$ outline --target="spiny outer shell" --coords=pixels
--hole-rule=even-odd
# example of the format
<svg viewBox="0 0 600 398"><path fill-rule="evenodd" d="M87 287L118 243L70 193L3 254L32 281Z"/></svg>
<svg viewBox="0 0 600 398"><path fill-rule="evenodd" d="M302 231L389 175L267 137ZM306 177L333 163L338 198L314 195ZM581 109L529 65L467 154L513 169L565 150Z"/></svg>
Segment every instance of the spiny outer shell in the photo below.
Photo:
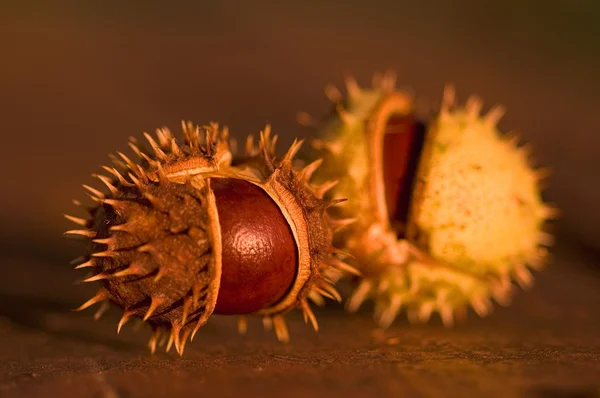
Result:
<svg viewBox="0 0 600 398"><path fill-rule="evenodd" d="M201 140L199 128L184 124L184 144L179 146L168 129L157 130L158 142L146 134L154 152L145 150L133 139L132 148L143 159L140 166L121 154L123 161L114 161L121 170L107 168L117 179L100 178L112 191L107 195L91 188L93 199L101 204L91 209L93 220L85 222L69 217L92 230L68 232L95 238L90 259L79 267L91 266L102 272L86 281L103 280L105 285L96 296L83 305L80 310L101 300L111 300L126 309L118 329L132 316L144 317L156 330L149 344L152 351L165 331L169 339L167 351L173 343L181 355L187 338L203 325L214 310L219 288L221 269L221 238L215 201L210 186L210 178L238 178L259 186L272 198L289 222L296 241L300 260L297 277L292 288L282 300L258 312L268 324L272 322L279 340L287 342L288 332L281 314L299 306L317 330L316 321L307 302L307 296L320 305L323 295L334 298L340 295L320 273L329 267L326 261L331 260L333 267L348 267L333 256L336 252L331 245L333 221L324 213L334 202L316 197L308 181L311 173L295 171L291 166L293 157L302 143L295 143L282 160L275 163L273 156L276 137L271 138L269 129L262 133L259 147L247 146L247 158L235 167L230 166L232 158L227 141L227 130L220 131L216 124L206 127L206 141ZM195 267L196 257L211 258ZM173 273L179 274L178 285L174 285ZM179 242L181 246L164 244L168 241ZM198 244L187 244L191 236ZM186 214L190 209L203 214ZM157 279L149 284L148 276Z"/></svg>
<svg viewBox="0 0 600 398"><path fill-rule="evenodd" d="M318 131L318 138L312 141L314 150L308 157L322 157L324 161L322 166L314 175L315 184L335 180L339 181L330 191L331 195L347 197L353 199L336 209L337 216L348 218L357 218L356 222L336 235L336 244L350 252L355 260L354 265L365 275L382 272L379 268L386 268L389 263L404 263L405 256L397 246L397 239L389 221L383 183L382 156L383 132L388 118L392 115L411 115L413 111L413 102L406 94L393 91L392 76L387 76L380 83L376 81L372 90L359 88L353 78L348 81L348 96L336 104L336 109L332 118L328 119Z"/></svg>
<svg viewBox="0 0 600 398"><path fill-rule="evenodd" d="M180 146L167 129L157 131L158 142L146 134L153 151L145 150L132 138L132 147L141 159L138 165L125 155L119 154L123 160L114 159L115 165L120 169L105 167L115 178L99 177L109 189L109 194L88 188L99 205L90 209L92 220L87 224L96 239L92 240L90 260L83 264L93 266L97 274L85 281L101 280L103 284L97 295L79 308L84 308L98 298L116 303L125 310L117 330L132 317L141 317L152 326L154 333L149 346L153 352L159 338L166 335L168 339L167 350L174 344L178 352L182 353L188 337L206 322L214 309L219 289L221 273L221 237L215 200L209 184L210 180L201 177L201 173L227 168L231 158L227 142L227 130L220 131L216 125L207 126L205 139L200 135L201 129L183 124L184 143ZM185 165L187 173L182 173L178 165ZM170 179L165 170L175 174Z"/></svg>
<svg viewBox="0 0 600 398"><path fill-rule="evenodd" d="M496 120L480 117L479 112L480 103L472 102L468 107L454 110L444 109L436 120L430 124L413 194L413 204L408 231L409 238L437 259L451 264L473 275L484 276L488 274L503 275L512 272L515 265L533 262L539 257L539 246L541 242L541 228L546 218L546 207L542 202L535 172L530 166L526 152L515 147L514 143L502 138L496 127Z"/></svg>
<svg viewBox="0 0 600 398"><path fill-rule="evenodd" d="M202 325L213 312L219 288L221 265L220 237L214 198L207 183L201 190L191 184L178 184L167 181L156 183L147 181L138 187L120 187L119 193L103 204L94 212L92 230L97 231L97 236L102 243L95 243L92 251L96 268L104 278L102 282L112 301L126 309L128 315L148 316L147 320L154 328L171 327L180 330L187 325ZM152 203L146 203L149 196Z"/></svg>
<svg viewBox="0 0 600 398"><path fill-rule="evenodd" d="M452 324L455 317L463 317L469 303L481 317L491 310L490 296L505 305L509 303L512 277L523 286L529 285L532 278L525 265L540 267L545 251L540 246L544 236L540 231L541 225L553 212L541 202L534 172L527 163L522 150L500 138L495 125L501 114L497 107L485 118L479 117L480 103L471 99L467 108L451 116L447 105L428 133L417 176L418 187L412 201L408 240L398 239L388 220L383 181L382 144L386 121L393 115L406 115L412 112L410 101L407 97L390 89L390 84L374 84L373 90L359 89L354 79L348 79L348 97L336 104L337 112L320 130L314 146L325 161L315 180L340 179L340 184L330 191L353 199L342 211L345 217L357 217L358 221L337 238L336 244L354 256L356 266L364 275L347 305L350 310L356 310L367 297L373 297L376 305L375 317L383 327L389 326L401 308L406 308L410 321L427 321L433 312L438 312L446 325ZM441 147L448 154L441 158L431 152ZM467 227L460 217L466 213L472 214ZM485 252L498 239L503 240L490 252ZM475 160L486 165L472 169ZM458 187L466 187L476 189L470 192ZM491 232L491 236L482 237L483 232ZM486 221L498 223L490 226Z"/></svg>

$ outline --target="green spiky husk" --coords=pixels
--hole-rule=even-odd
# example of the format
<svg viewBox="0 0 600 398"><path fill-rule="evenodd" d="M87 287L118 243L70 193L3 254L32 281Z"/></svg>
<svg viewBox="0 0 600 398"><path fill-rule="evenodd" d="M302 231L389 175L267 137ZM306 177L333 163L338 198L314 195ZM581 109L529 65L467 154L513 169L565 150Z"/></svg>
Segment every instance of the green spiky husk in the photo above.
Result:
<svg viewBox="0 0 600 398"><path fill-rule="evenodd" d="M394 90L388 77L370 89L359 88L353 79L347 80L348 96L336 100L336 112L319 127L312 156L324 157L323 166L315 177L317 181L340 180L331 193L350 197L349 204L341 210L343 217L356 217L357 221L336 238L336 244L355 258L353 265L363 273L346 306L355 311L365 299L370 298L375 302L375 317L381 326L388 327L401 310L405 310L411 321L426 321L437 311L446 326L465 316L469 305L482 317L492 310L492 299L503 305L509 304L514 280L524 288L533 283L529 268L542 268L550 236L541 230L554 211L542 202L537 173L529 163L525 151L496 129L496 124L502 113L498 107L485 116L480 115L481 102L472 97L465 107L454 108L449 90L442 111L429 123L412 192L408 225L399 240L400 232L389 222L383 182L382 147L386 121L393 115L413 115L411 98Z"/></svg>

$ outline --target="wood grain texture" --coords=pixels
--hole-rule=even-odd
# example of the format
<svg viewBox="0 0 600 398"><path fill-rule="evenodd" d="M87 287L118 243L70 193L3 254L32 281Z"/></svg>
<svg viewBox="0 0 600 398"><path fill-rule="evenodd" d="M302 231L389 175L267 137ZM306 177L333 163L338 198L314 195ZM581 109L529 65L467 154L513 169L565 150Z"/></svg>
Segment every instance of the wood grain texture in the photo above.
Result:
<svg viewBox="0 0 600 398"><path fill-rule="evenodd" d="M598 397L600 385L600 276L594 267L599 258L569 246L557 248L555 264L538 276L532 292L518 292L513 306L498 309L491 317L480 319L471 314L467 322L451 329L444 329L437 319L428 325L411 327L402 319L384 334L376 332L367 312L348 317L337 305L316 311L321 328L318 335L295 314L289 317L291 341L288 345L278 344L272 332L263 332L260 319L251 320L246 337L237 335L234 318L214 316L200 331L181 359L173 352L150 357L145 347L149 332L143 327L137 332L128 324L118 337L115 332L120 313L115 309L95 323L92 318L93 310L86 313L69 312L88 295L87 286L72 286L76 274L65 267L48 267L47 261L9 260L0 275L0 396L4 398L66 396L137 398L142 397L237 396L344 397L376 396L383 397L477 396L496 397Z"/></svg>

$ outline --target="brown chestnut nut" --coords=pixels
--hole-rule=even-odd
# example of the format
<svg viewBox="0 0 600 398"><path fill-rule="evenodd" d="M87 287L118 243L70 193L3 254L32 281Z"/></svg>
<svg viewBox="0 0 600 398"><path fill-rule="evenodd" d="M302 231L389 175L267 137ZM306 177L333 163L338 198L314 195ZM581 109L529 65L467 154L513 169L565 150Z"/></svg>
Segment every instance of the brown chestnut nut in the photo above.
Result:
<svg viewBox="0 0 600 398"><path fill-rule="evenodd" d="M219 292L214 313L224 314L248 314L270 306L283 297L292 286L296 275L298 258L296 244L291 230L287 221L273 200L266 195L259 187L240 179L213 179L211 186L215 194L221 229L223 252L222 258L223 267Z"/></svg>

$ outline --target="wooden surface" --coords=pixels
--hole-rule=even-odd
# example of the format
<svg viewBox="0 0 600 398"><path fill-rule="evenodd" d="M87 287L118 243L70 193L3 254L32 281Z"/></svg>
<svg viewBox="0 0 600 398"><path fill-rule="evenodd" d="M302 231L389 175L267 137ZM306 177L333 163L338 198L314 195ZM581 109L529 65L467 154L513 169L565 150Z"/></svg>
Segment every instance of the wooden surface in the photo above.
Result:
<svg viewBox="0 0 600 398"><path fill-rule="evenodd" d="M79 275L64 265L46 266L53 258L19 260L15 258L6 263L0 276L0 397L90 397L109 398L221 396L310 397L350 397L369 396L384 397L475 396L498 397L598 397L600 392L600 275L597 271L598 258L565 246L556 250L555 264L537 276L535 288L529 292L517 292L513 306L498 309L492 316L482 320L471 314L467 322L452 329L444 329L437 319L425 326L409 326L403 318L383 335L375 331L367 312L349 317L336 305L316 312L322 330L317 334L296 315L289 317L291 344L278 344L272 332L264 332L258 319L250 323L247 336L238 336L233 317L215 317L202 329L181 359L173 352L150 356L145 346L149 333L143 326L136 333L130 324L117 337L116 325L120 312L114 308L96 323L92 318L94 309L81 313L70 312L95 288L72 283Z"/></svg>

